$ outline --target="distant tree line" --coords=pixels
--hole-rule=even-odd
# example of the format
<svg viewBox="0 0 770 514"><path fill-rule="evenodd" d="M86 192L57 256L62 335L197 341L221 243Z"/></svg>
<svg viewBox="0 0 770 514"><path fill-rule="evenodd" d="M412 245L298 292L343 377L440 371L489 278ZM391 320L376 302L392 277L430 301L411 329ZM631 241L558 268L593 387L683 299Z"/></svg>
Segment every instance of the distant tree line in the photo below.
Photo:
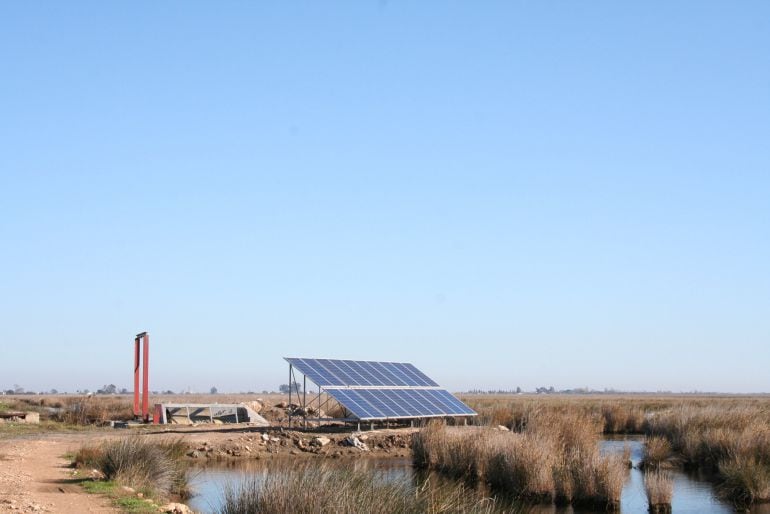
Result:
<svg viewBox="0 0 770 514"><path fill-rule="evenodd" d="M574 388L557 390L552 386L541 386L527 393L544 394L573 394L577 395L586 394L596 395L605 394L650 394L650 392L641 391L635 392L619 390L611 388L606 388L599 390L588 388ZM466 394L473 394L477 395L484 394L521 394L528 391L524 391L519 387L514 388L516 389L502 390L504 389L492 390L473 389L466 391ZM678 394L716 394L712 393L699 391L692 391ZM656 394L675 394L670 391L655 391Z"/></svg>

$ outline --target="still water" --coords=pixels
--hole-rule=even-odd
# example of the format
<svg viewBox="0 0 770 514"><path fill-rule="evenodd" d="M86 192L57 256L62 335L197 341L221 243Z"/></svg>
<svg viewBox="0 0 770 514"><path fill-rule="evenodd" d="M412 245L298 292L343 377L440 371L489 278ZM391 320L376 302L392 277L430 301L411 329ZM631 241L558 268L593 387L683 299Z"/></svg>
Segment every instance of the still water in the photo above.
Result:
<svg viewBox="0 0 770 514"><path fill-rule="evenodd" d="M263 476L266 472L266 464L262 461L250 460L203 467L194 470L191 482L196 495L188 503L196 512L213 513L221 505L223 489L228 485L236 485L246 477ZM672 470L674 480L673 513L711 513L718 514L735 512L730 504L722 501L716 496L712 483L701 475ZM607 453L622 453L627 446L630 450L633 468L629 470L629 475L623 489L621 501L621 513L643 513L648 511L644 488L644 474L637 467L641 459L643 446L642 438L627 438L602 441L602 452ZM334 461L322 460L328 464L335 464L373 469L387 477L399 478L406 477L420 483L426 477L413 470L410 459L359 459ZM587 514L595 511L568 507L558 507L550 505L522 505L510 504L510 511L534 514ZM752 514L770 514L770 504L751 509ZM509 510L507 503L505 509Z"/></svg>

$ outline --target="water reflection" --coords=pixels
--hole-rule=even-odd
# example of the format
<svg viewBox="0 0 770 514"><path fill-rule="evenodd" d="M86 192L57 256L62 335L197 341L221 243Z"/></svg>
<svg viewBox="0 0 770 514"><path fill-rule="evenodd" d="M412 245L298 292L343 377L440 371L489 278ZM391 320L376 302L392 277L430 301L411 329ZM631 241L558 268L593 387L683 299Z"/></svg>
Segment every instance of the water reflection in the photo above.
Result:
<svg viewBox="0 0 770 514"><path fill-rule="evenodd" d="M215 512L222 502L222 492L227 485L234 486L248 477L265 477L267 470L266 461L250 460L233 462L215 463L195 470L191 480L196 496L188 503L195 511L206 513ZM673 470L674 490L672 509L674 513L713 513L717 514L734 512L732 507L718 498L711 483L705 477ZM610 439L602 442L602 450L604 454L629 452L634 467L630 470L621 496L621 512L632 513L642 513L648 511L644 489L644 473L637 468L642 456L643 443L641 437L631 437L626 439ZM453 481L433 473L425 473L413 470L410 459L385 459L367 458L365 459L314 460L308 461L357 469L374 469L385 479L400 480L406 477L417 486L428 480L429 486L439 486ZM526 505L498 496L496 502L502 512L518 512L534 514L585 514L598 512L590 509L546 505ZM482 486L474 486L467 489L478 494L480 498L489 497L492 493ZM770 514L770 504L752 508L752 514ZM297 463L287 460L286 464L290 466Z"/></svg>

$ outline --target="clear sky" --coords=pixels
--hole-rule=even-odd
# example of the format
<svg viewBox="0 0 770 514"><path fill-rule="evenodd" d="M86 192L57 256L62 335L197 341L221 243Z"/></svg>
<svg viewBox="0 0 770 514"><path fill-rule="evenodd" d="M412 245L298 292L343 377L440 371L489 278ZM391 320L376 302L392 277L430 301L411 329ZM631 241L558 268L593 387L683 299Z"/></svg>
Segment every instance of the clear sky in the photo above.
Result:
<svg viewBox="0 0 770 514"><path fill-rule="evenodd" d="M452 390L551 386L656 390L770 392L770 2L546 2L50 2L0 3L0 388L92 390L108 383L131 388L133 334L146 330L152 335L151 388L234 391L272 389L288 380L283 355L409 361Z"/></svg>

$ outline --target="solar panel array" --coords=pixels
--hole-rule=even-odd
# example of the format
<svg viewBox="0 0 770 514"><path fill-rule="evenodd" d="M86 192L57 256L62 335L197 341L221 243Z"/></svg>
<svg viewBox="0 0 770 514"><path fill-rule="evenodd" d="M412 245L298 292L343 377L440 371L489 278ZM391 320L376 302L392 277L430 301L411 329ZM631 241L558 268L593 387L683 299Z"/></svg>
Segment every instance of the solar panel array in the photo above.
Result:
<svg viewBox="0 0 770 514"><path fill-rule="evenodd" d="M460 416L476 415L476 413L446 390L438 389L349 389L333 388L324 390L360 419L411 418L415 417Z"/></svg>
<svg viewBox="0 0 770 514"><path fill-rule="evenodd" d="M407 363L399 363L322 359L285 358L285 359L317 385L322 387L345 386L385 387L392 386L417 386L438 387L437 383L432 380L412 365Z"/></svg>
<svg viewBox="0 0 770 514"><path fill-rule="evenodd" d="M383 362L324 359L286 358L289 363L342 405L357 418L362 420L411 418L445 416L474 416L475 412L411 364Z"/></svg>

